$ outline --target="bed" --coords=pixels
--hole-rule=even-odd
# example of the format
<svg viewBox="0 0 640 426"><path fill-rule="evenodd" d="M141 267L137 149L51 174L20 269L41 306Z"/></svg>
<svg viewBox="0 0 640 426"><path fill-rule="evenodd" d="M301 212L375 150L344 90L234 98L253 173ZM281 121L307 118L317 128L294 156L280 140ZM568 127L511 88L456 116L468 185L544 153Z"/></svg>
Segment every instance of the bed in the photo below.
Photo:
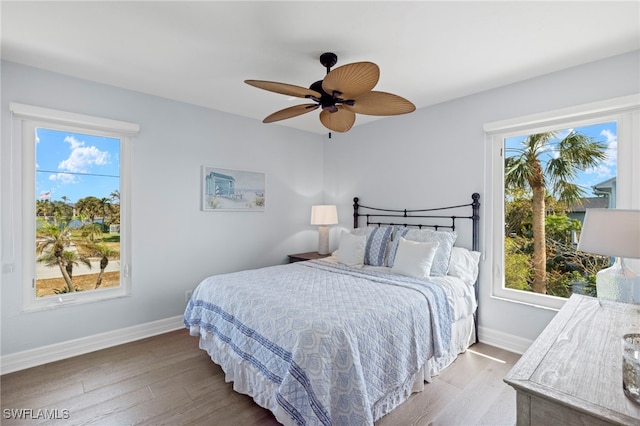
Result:
<svg viewBox="0 0 640 426"><path fill-rule="evenodd" d="M449 365L476 340L477 332L477 303L479 195L473 193L471 204L416 210L384 209L364 206L354 197L354 225L352 230L341 232L338 250L326 258L212 276L205 279L195 289L184 313L184 324L215 363L221 366L235 391L251 396L257 404L271 411L279 422L286 425L370 425L405 401L414 392L422 391L427 382ZM467 248L455 244L461 222L470 222L471 242Z"/></svg>

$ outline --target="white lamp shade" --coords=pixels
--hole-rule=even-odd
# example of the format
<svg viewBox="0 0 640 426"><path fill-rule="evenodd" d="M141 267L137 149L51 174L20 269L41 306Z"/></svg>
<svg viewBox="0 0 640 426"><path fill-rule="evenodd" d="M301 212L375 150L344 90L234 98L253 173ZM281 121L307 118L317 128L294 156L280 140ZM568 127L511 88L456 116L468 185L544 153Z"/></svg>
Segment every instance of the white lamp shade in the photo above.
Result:
<svg viewBox="0 0 640 426"><path fill-rule="evenodd" d="M337 209L335 205L316 205L312 206L311 217L310 225L334 225L338 223Z"/></svg>
<svg viewBox="0 0 640 426"><path fill-rule="evenodd" d="M631 258L640 258L640 210L606 209L587 209L577 249L586 252L614 257Z"/></svg>

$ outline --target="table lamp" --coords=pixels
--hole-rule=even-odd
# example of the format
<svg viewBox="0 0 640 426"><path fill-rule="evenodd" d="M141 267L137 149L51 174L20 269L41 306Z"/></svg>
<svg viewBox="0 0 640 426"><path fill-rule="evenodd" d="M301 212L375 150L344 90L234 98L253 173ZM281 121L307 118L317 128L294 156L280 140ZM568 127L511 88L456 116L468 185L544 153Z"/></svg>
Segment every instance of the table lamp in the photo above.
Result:
<svg viewBox="0 0 640 426"><path fill-rule="evenodd" d="M333 225L338 224L337 209L335 205L317 205L312 206L311 217L311 225L319 225L319 248L318 253L321 255L325 255L329 254L329 229L328 225Z"/></svg>
<svg viewBox="0 0 640 426"><path fill-rule="evenodd" d="M611 301L636 305L640 309L640 276L635 272L627 267L624 258L640 258L640 210L606 209L587 209L577 249L585 252L616 257L613 266L599 271L596 275L596 282L597 296L601 306L605 306Z"/></svg>

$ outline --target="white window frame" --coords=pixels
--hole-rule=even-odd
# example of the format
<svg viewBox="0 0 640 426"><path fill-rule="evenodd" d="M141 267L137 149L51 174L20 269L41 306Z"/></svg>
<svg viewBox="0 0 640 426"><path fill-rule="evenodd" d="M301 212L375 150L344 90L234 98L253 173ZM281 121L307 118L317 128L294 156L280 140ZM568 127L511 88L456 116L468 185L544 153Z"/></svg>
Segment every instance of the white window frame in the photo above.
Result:
<svg viewBox="0 0 640 426"><path fill-rule="evenodd" d="M16 103L10 103L12 117L12 138L16 139L22 159L21 185L12 189L21 193L13 199L21 199L22 239L22 274L23 297L22 310L27 312L54 308L127 296L131 294L131 177L131 138L139 133L139 125L120 121ZM120 286L83 292L66 293L53 297L37 297L34 286L36 274L35 233L35 152L36 148L35 137L37 128L46 128L83 134L100 135L120 139Z"/></svg>
<svg viewBox="0 0 640 426"><path fill-rule="evenodd" d="M512 289L504 288L504 168L503 147L505 138L579 127L599 123L616 121L617 125L618 151L617 168L617 208L640 209L640 93L598 102L506 120L484 124L487 171L485 193L489 194L493 215L486 223L493 261L492 276L492 297L554 310L560 309L568 299L559 297ZM640 262L633 262L635 269L640 266Z"/></svg>

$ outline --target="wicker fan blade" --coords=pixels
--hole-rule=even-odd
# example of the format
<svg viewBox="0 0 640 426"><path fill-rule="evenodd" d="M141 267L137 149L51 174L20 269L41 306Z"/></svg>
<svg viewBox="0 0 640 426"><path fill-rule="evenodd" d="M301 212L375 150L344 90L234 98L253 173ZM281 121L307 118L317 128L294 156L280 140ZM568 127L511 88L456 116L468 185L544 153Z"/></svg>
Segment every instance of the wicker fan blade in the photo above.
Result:
<svg viewBox="0 0 640 426"><path fill-rule="evenodd" d="M356 117L354 113L345 109L342 105L337 105L338 111L333 113L327 110L323 110L320 114L320 120L325 127L336 132L346 132L353 126Z"/></svg>
<svg viewBox="0 0 640 426"><path fill-rule="evenodd" d="M372 91L355 98L355 104L352 106L345 105L345 109L360 114L380 116L397 115L413 112L416 109L414 104L407 100L399 96L389 93L376 91Z"/></svg>
<svg viewBox="0 0 640 426"><path fill-rule="evenodd" d="M263 123L269 123L286 119L298 116L314 110L318 108L320 104L303 104L295 106L286 108L278 111L266 117L263 121Z"/></svg>
<svg viewBox="0 0 640 426"><path fill-rule="evenodd" d="M327 94L331 95L336 91L343 94L337 97L344 99L352 99L372 90L378 82L379 76L379 69L377 65L371 62L359 62L341 66L329 72L324 79L322 85L323 89Z"/></svg>
<svg viewBox="0 0 640 426"><path fill-rule="evenodd" d="M308 98L313 97L320 98L321 94L316 91L299 86L284 83L256 80L245 80L245 83L258 88L285 95L303 98Z"/></svg>

